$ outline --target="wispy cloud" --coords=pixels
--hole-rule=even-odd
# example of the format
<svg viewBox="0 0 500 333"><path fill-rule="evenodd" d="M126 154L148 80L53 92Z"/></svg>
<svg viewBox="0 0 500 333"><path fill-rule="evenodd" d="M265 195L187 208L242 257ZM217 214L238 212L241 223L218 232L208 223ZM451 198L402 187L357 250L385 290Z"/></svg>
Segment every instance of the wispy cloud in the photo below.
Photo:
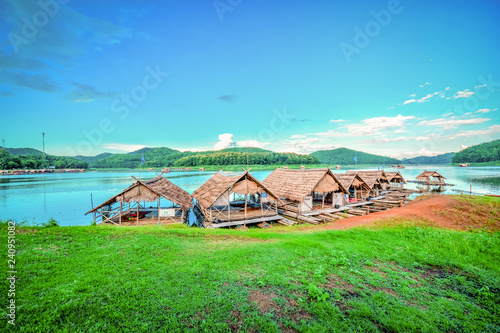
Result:
<svg viewBox="0 0 500 333"><path fill-rule="evenodd" d="M476 113L487 113L492 112L497 110L497 108L493 109L483 108L484 109L480 109L476 111L474 112Z"/></svg>
<svg viewBox="0 0 500 333"><path fill-rule="evenodd" d="M46 92L54 92L62 90L50 77L49 75L45 74L30 74L25 72L15 71L17 72L7 71L0 74L0 78L3 82L13 86L29 88L34 90Z"/></svg>
<svg viewBox="0 0 500 333"><path fill-rule="evenodd" d="M114 92L108 91L110 92L103 92L98 90L94 87L89 85L82 84L74 82L73 85L77 88L65 95L65 99L75 102L90 102L96 99L103 98L112 98L118 95Z"/></svg>
<svg viewBox="0 0 500 333"><path fill-rule="evenodd" d="M326 150L338 148L339 147L333 144L328 144L322 143L323 140L319 138L306 138L302 139L290 140L286 140L282 143L286 149L281 149L281 151L286 152L293 152L303 154L308 154L320 150Z"/></svg>
<svg viewBox="0 0 500 333"><path fill-rule="evenodd" d="M237 98L237 95L223 95L218 98L221 101L229 103L233 103L236 102Z"/></svg>
<svg viewBox="0 0 500 333"><path fill-rule="evenodd" d="M475 93L475 92L468 90L470 89L466 89L462 91L458 91L454 96L453 94L453 99L462 98L468 98L474 95Z"/></svg>
<svg viewBox="0 0 500 333"><path fill-rule="evenodd" d="M492 125L486 129L480 130L463 131L455 134L449 135L442 138L446 140L451 140L464 137L472 137L490 135L500 133L500 125Z"/></svg>
<svg viewBox="0 0 500 333"><path fill-rule="evenodd" d="M218 136L219 140L214 146L214 150L219 150L234 147L250 147L261 148L265 146L270 144L270 142L263 142L256 140L246 140L234 141L233 139L234 135L230 133L223 133Z"/></svg>
<svg viewBox="0 0 500 333"><path fill-rule="evenodd" d="M291 139L297 139L304 138L307 136L305 135L298 134L290 136Z"/></svg>
<svg viewBox="0 0 500 333"><path fill-rule="evenodd" d="M440 118L438 119L430 120L426 121L422 121L417 124L419 126L432 126L439 127L445 129L453 129L459 126L467 125L480 124L490 120L489 118L480 118L462 119Z"/></svg>
<svg viewBox="0 0 500 333"><path fill-rule="evenodd" d="M104 144L103 143L102 148L111 150L115 150L125 152L131 152L147 147L143 145L131 144L109 143L110 144L108 144Z"/></svg>
<svg viewBox="0 0 500 333"><path fill-rule="evenodd" d="M420 88L422 88L427 85L431 85L431 83L427 82L423 83L425 84L419 85Z"/></svg>
<svg viewBox="0 0 500 333"><path fill-rule="evenodd" d="M441 91L437 92L435 92L431 94L429 94L419 99L415 99L413 98L409 100L407 100L402 104L405 105L413 103L422 103L427 102L433 97L436 95L441 93Z"/></svg>
<svg viewBox="0 0 500 333"><path fill-rule="evenodd" d="M328 122L335 123L345 122L345 120L343 119L335 119L337 120L333 119L329 119L331 120Z"/></svg>

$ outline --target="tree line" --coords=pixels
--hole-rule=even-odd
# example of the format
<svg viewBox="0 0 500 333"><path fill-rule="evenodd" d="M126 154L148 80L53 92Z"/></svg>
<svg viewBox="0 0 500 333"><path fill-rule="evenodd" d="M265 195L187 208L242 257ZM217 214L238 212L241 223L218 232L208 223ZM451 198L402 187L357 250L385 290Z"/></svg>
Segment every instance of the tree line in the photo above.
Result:
<svg viewBox="0 0 500 333"><path fill-rule="evenodd" d="M51 166L53 166L57 169L84 169L88 168L88 164L86 162L80 161L72 157L37 154L38 155L15 155L11 154L6 150L0 147L0 169L8 170L17 169L47 169Z"/></svg>
<svg viewBox="0 0 500 333"><path fill-rule="evenodd" d="M203 154L198 154L184 157L178 160L174 164L175 167L191 167L203 165L243 165L247 164L252 165L282 165L305 164L319 164L319 160L313 156L293 153L254 153L232 152L213 152L215 153Z"/></svg>

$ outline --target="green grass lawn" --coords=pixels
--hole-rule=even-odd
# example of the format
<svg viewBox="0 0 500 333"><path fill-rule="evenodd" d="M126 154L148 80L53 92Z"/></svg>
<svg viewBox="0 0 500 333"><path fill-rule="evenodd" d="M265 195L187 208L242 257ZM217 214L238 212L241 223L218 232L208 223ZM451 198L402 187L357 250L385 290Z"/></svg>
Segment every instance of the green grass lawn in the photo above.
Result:
<svg viewBox="0 0 500 333"><path fill-rule="evenodd" d="M296 227L276 227L266 230L209 230L189 228L183 226L121 227L101 226L91 227L19 227L16 239L16 269L18 273L16 284L16 330L24 332L154 332L158 331L173 332L276 332L415 331L419 332L500 331L500 233L461 232L413 226L408 220L403 227L389 227L372 230L359 228L347 231L326 231L313 228L298 232ZM4 282L0 292L2 327L13 329L6 316L8 282ZM2 225L2 262L7 272L7 227Z"/></svg>

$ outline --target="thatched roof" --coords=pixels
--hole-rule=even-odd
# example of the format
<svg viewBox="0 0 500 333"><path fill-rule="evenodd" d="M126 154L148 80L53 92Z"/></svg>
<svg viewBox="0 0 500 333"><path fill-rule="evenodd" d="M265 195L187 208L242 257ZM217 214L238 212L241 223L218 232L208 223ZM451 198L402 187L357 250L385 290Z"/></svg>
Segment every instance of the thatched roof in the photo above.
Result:
<svg viewBox="0 0 500 333"><path fill-rule="evenodd" d="M348 192L331 171L330 169L305 169L301 170L276 168L263 182L263 184L280 197L301 202L312 192L324 193L336 191Z"/></svg>
<svg viewBox="0 0 500 333"><path fill-rule="evenodd" d="M430 171L424 170L420 175L415 178L417 179L424 180L428 180L429 178L430 177L442 179L447 179L436 171Z"/></svg>
<svg viewBox="0 0 500 333"><path fill-rule="evenodd" d="M352 186L361 186L361 188L368 191L371 189L369 185L358 175L356 174L335 174L336 178L340 181L344 188L348 189Z"/></svg>
<svg viewBox="0 0 500 333"><path fill-rule="evenodd" d="M380 189L382 188L381 183L381 177L380 173L374 172L364 171L366 172L360 171L346 171L346 174L351 175L358 175L370 188L371 189L379 188Z"/></svg>
<svg viewBox="0 0 500 333"><path fill-rule="evenodd" d="M209 208L213 203L227 191L231 189L233 192L241 194L251 194L262 193L264 192L273 197L281 204L282 203L278 196L277 196L265 186L257 180L247 171L236 174L229 174L219 171L195 191L194 191L193 196L203 208Z"/></svg>
<svg viewBox="0 0 500 333"><path fill-rule="evenodd" d="M116 202L121 202L156 201L158 197L162 197L180 206L182 209L187 210L190 208L192 201L192 197L190 194L168 180L158 175L156 178L146 181L137 180L130 186L124 190L88 212L85 214L88 214L101 208L104 206L112 204Z"/></svg>
<svg viewBox="0 0 500 333"><path fill-rule="evenodd" d="M406 181L405 181L403 176L399 173L401 172L395 171L397 172L387 172L385 173L389 182L398 183L402 183L406 184Z"/></svg>

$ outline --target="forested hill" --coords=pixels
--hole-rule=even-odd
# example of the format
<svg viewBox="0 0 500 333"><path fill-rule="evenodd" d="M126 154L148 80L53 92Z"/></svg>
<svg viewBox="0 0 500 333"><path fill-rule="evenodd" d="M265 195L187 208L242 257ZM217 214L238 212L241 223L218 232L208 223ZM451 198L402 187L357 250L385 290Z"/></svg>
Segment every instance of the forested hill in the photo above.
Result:
<svg viewBox="0 0 500 333"><path fill-rule="evenodd" d="M388 157L377 155L375 155L359 151L349 149L345 148L339 148L332 150L324 150L315 152L309 155L316 157L321 163L331 165L352 165L356 164L353 158L357 157L357 164L377 164L381 165L394 164L398 164L402 162L400 160Z"/></svg>
<svg viewBox="0 0 500 333"><path fill-rule="evenodd" d="M58 169L84 169L88 167L87 163L71 157L36 154L30 155L19 155L9 154L8 150L0 148L0 169L44 169L53 166Z"/></svg>
<svg viewBox="0 0 500 333"><path fill-rule="evenodd" d="M455 154L452 160L453 163L458 163L489 162L500 161L500 139L488 142L487 142L469 147Z"/></svg>
<svg viewBox="0 0 500 333"><path fill-rule="evenodd" d="M222 150L224 151L199 154L183 157L173 164L178 167L188 167L202 165L219 165L223 166L230 165L243 165L247 164L252 165L265 165L310 164L319 164L319 161L315 157L308 155L303 155L294 153L256 152L230 152Z"/></svg>
<svg viewBox="0 0 500 333"><path fill-rule="evenodd" d="M435 164L448 164L452 163L452 159L455 154L456 153L450 152L452 153L447 153L435 156L422 156L406 159L402 159L402 163L405 164L426 164L430 165Z"/></svg>
<svg viewBox="0 0 500 333"><path fill-rule="evenodd" d="M14 155L22 156L29 155L41 155L44 153L41 151L36 149L30 148L4 148L9 154Z"/></svg>
<svg viewBox="0 0 500 333"><path fill-rule="evenodd" d="M141 165L142 155L144 152L145 160L144 167L192 167L202 165L246 165L248 156L248 164L272 165L273 164L319 164L318 160L312 156L289 153L277 153L267 150L259 148L243 148L239 147L229 148L217 151L184 152L164 147L160 148L143 148L134 152L122 154L112 154L90 162L90 166L94 168L136 168ZM80 156L77 158L84 158ZM83 157L87 159L90 157Z"/></svg>

